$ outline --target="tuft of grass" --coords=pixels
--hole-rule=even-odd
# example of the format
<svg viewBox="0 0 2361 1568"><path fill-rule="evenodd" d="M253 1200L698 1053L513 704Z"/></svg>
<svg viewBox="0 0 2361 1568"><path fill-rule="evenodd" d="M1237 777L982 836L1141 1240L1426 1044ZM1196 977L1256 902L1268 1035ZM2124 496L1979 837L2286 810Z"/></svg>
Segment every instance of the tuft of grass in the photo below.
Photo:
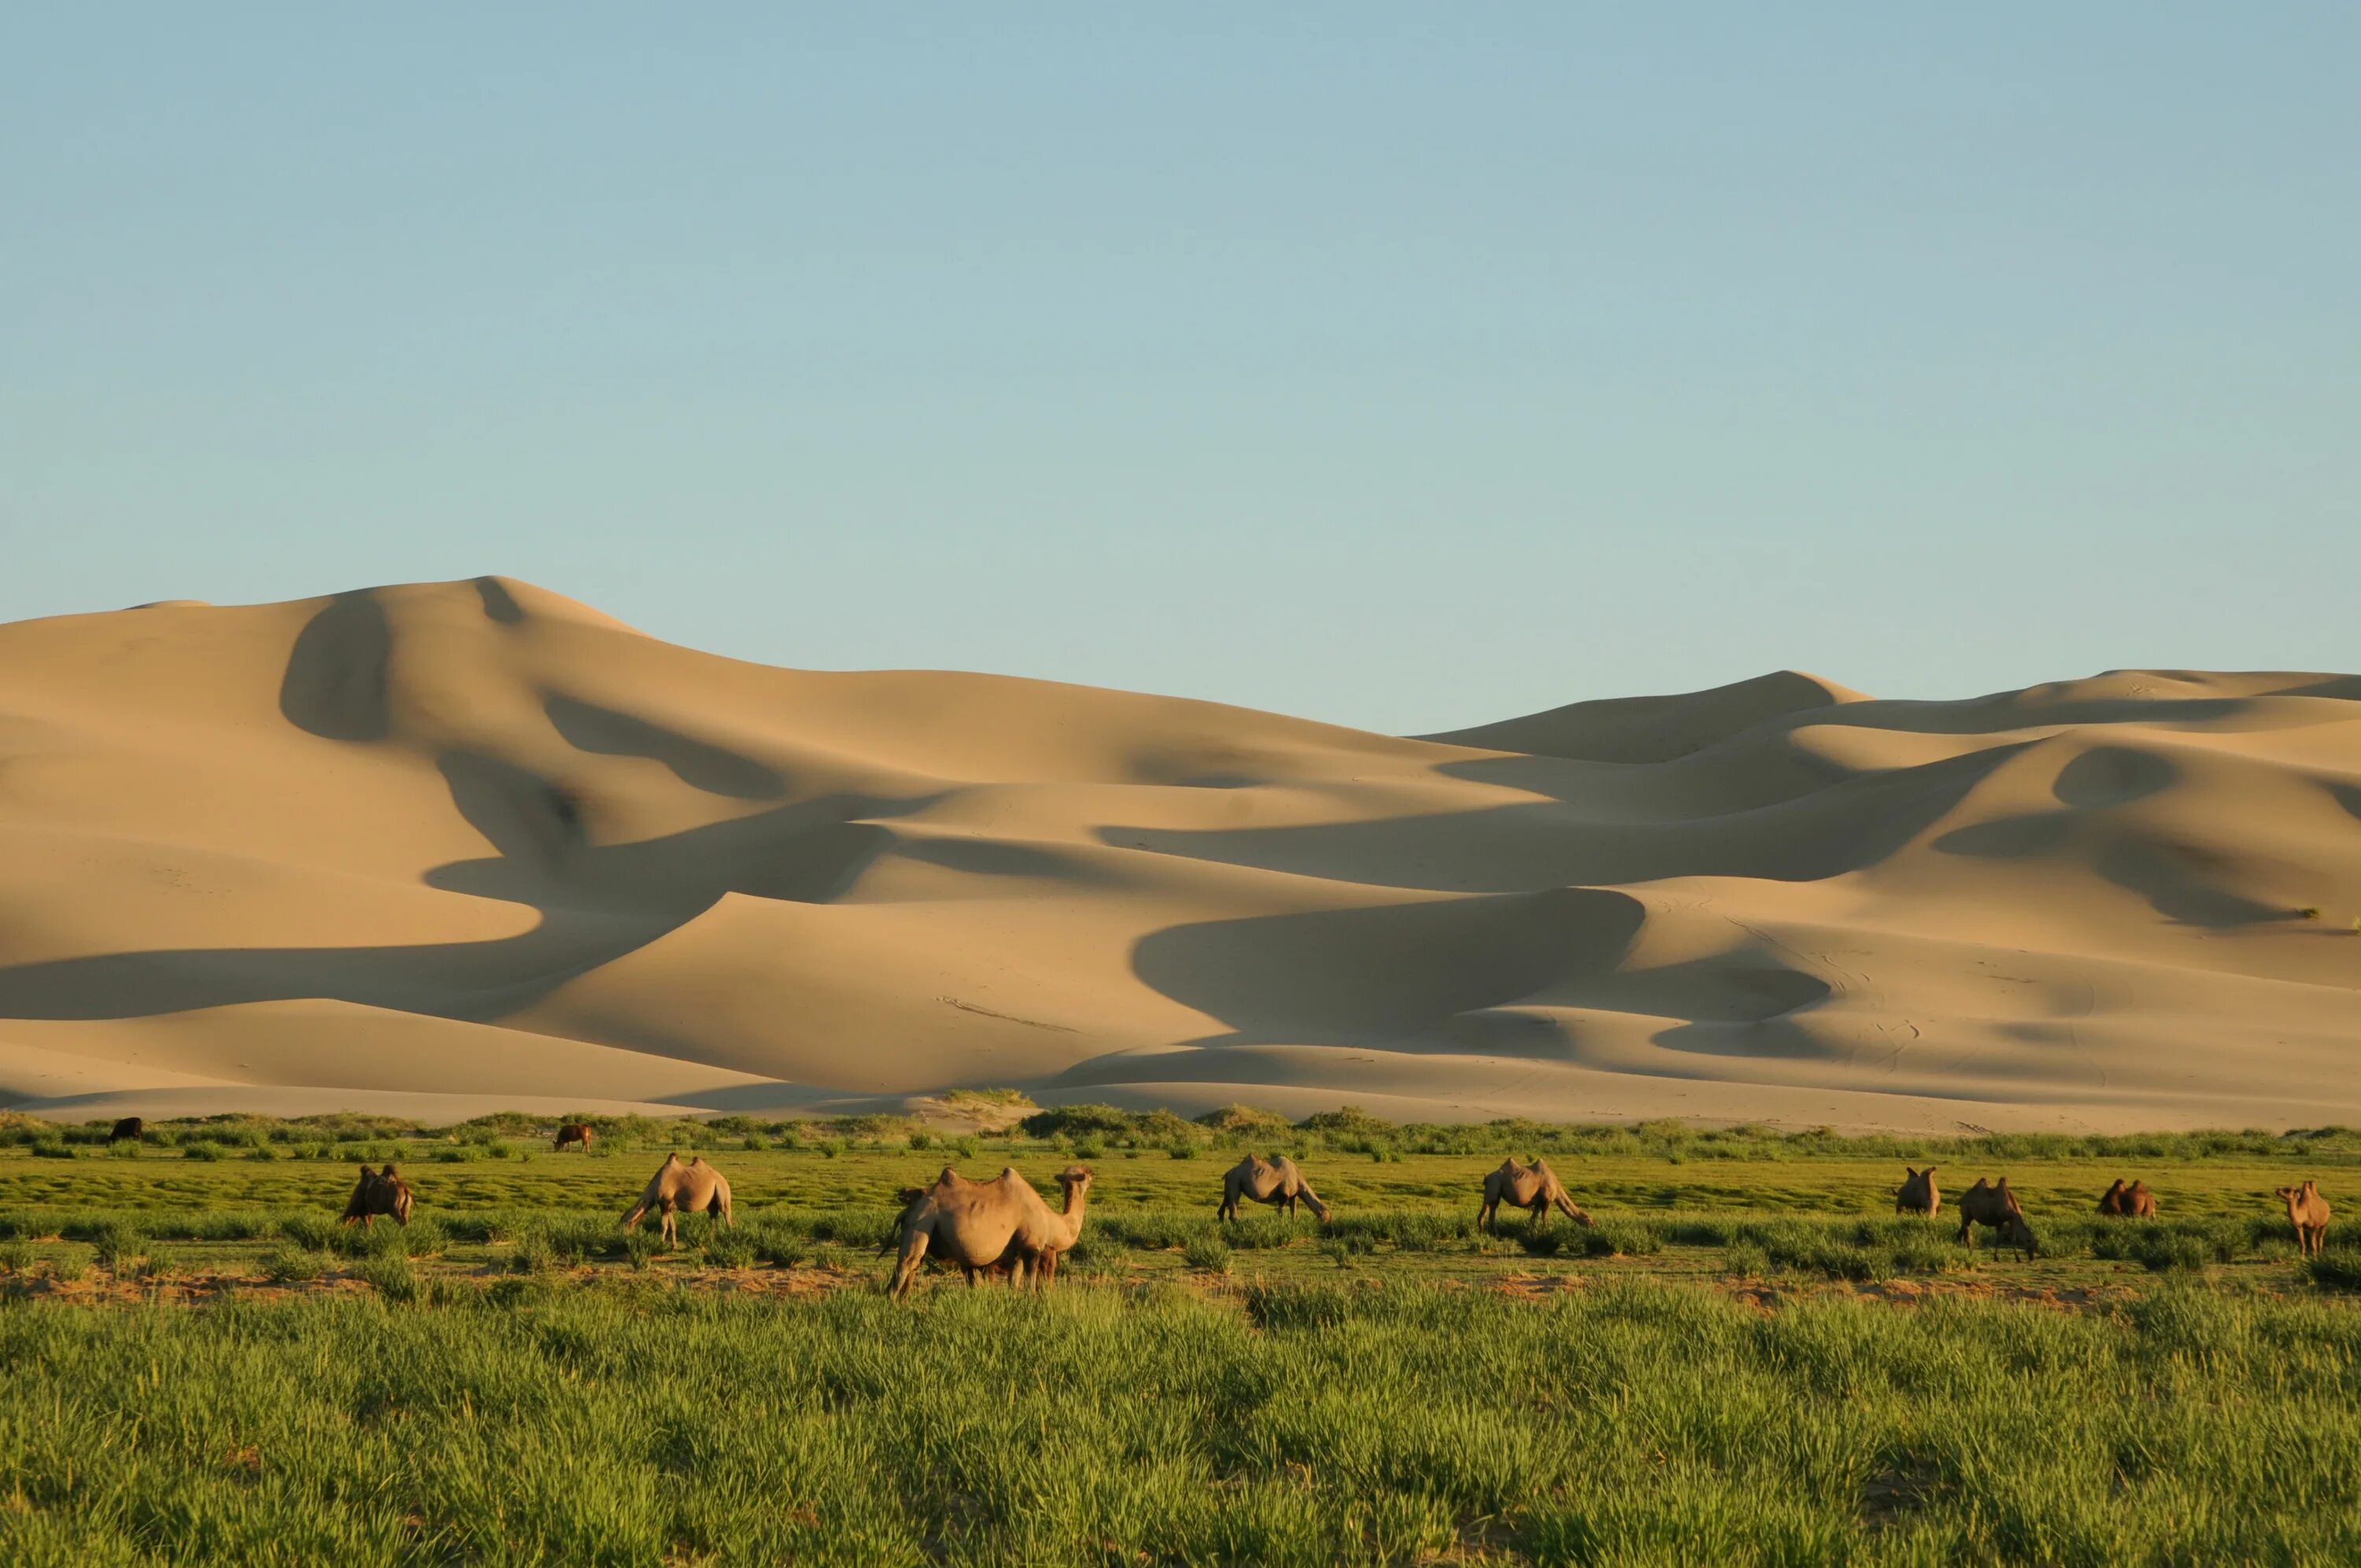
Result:
<svg viewBox="0 0 2361 1568"><path fill-rule="evenodd" d="M1218 1275L1226 1275L1232 1266L1232 1248L1217 1235L1207 1234L1192 1237L1183 1248L1183 1260L1190 1268Z"/></svg>
<svg viewBox="0 0 2361 1568"><path fill-rule="evenodd" d="M282 1245L271 1249L262 1259L262 1271L265 1278L277 1283L301 1283L318 1279L325 1270L323 1255L294 1246Z"/></svg>
<svg viewBox="0 0 2361 1568"><path fill-rule="evenodd" d="M417 1300L421 1293L420 1283L407 1258L397 1254L386 1254L367 1258L356 1269L356 1274L389 1301L406 1304Z"/></svg>

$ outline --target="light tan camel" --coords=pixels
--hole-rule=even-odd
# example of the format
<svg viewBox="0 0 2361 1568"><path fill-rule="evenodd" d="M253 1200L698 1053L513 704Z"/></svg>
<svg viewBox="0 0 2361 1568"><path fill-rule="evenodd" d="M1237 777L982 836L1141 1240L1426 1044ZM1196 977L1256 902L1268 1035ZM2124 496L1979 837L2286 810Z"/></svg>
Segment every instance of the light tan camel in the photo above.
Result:
<svg viewBox="0 0 2361 1568"><path fill-rule="evenodd" d="M2155 1218L2158 1211L2154 1196L2144 1181L2136 1179L2128 1187L2118 1178L2098 1201L2098 1213L2112 1217Z"/></svg>
<svg viewBox="0 0 2361 1568"><path fill-rule="evenodd" d="M1030 1268L1038 1284L1054 1277L1058 1255L1070 1249L1081 1234L1093 1172L1077 1165L1059 1174L1065 1193L1063 1212L1052 1213L1037 1191L1011 1167L992 1182L972 1182L947 1167L932 1186L917 1192L900 1220L897 1261L888 1283L889 1296L906 1298L920 1265L930 1248L944 1261L962 1269L972 1285L980 1274L1007 1267L1013 1285L1022 1285Z"/></svg>
<svg viewBox="0 0 2361 1568"><path fill-rule="evenodd" d="M1529 1210L1531 1226L1539 1227L1553 1204L1579 1225L1592 1226L1591 1217L1575 1204L1545 1161L1538 1157L1528 1166L1510 1157L1483 1179L1484 1200L1478 1214L1479 1227L1497 1231L1497 1210L1505 1201L1510 1207Z"/></svg>
<svg viewBox="0 0 2361 1568"><path fill-rule="evenodd" d="M405 1228L412 1205L412 1194L406 1183L398 1176L395 1167L389 1163L379 1172L373 1172L365 1165L359 1166L359 1179L340 1220L341 1224L361 1223L365 1229L372 1228L375 1217L388 1216Z"/></svg>
<svg viewBox="0 0 2361 1568"><path fill-rule="evenodd" d="M1940 1212L1940 1191L1934 1179L1937 1167L1930 1166L1922 1170L1905 1166L1906 1177L1895 1194L1895 1213L1916 1213L1931 1218Z"/></svg>
<svg viewBox="0 0 2361 1568"><path fill-rule="evenodd" d="M2315 1179L2305 1179L2301 1186L2278 1189L2274 1193L2285 1202L2290 1219L2295 1229L2301 1252L2308 1257L2322 1251L2332 1215L2332 1206L2318 1192Z"/></svg>
<svg viewBox="0 0 2361 1568"><path fill-rule="evenodd" d="M733 1226L730 1189L726 1179L699 1155L684 1163L675 1150L651 1179L636 1206L621 1221L622 1229L632 1230L652 1208L661 1211L661 1231L667 1247L677 1246L675 1215L679 1212L703 1212L719 1217L725 1226Z"/></svg>
<svg viewBox="0 0 2361 1568"><path fill-rule="evenodd" d="M1224 1175L1224 1197L1216 1216L1224 1220L1235 1220L1241 1197L1280 1208L1292 1217L1298 1199L1310 1205L1319 1222L1327 1222L1331 1210L1315 1193L1291 1160L1276 1152L1267 1160L1250 1153Z"/></svg>

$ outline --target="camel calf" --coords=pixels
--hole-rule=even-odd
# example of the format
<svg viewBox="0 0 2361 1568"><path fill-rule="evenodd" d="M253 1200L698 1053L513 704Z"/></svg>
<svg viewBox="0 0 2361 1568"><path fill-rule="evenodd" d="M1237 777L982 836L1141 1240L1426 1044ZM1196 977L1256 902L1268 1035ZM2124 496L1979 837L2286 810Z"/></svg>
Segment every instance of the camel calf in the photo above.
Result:
<svg viewBox="0 0 2361 1568"><path fill-rule="evenodd" d="M725 1226L733 1226L730 1189L726 1179L713 1167L703 1162L701 1154L684 1163L675 1150L651 1179L636 1206L621 1220L621 1228L633 1230L651 1209L661 1211L661 1232L667 1248L677 1246L675 1214L679 1212L702 1212L718 1217Z"/></svg>
<svg viewBox="0 0 2361 1568"><path fill-rule="evenodd" d="M1931 1218L1939 1213L1940 1193L1934 1178L1938 1167L1930 1166L1922 1170L1905 1166L1906 1179L1897 1190L1895 1196L1895 1213L1917 1213Z"/></svg>
<svg viewBox="0 0 2361 1568"><path fill-rule="evenodd" d="M2306 1256L2314 1255L2322 1250L2332 1215L2331 1204L2318 1192L2315 1179L2305 1179L2301 1186L2275 1189L2275 1195L2285 1202L2290 1220L2294 1226L2301 1252Z"/></svg>
<svg viewBox="0 0 2361 1568"><path fill-rule="evenodd" d="M587 1123L562 1124L555 1130L554 1151L561 1151L572 1145L578 1143L586 1154L589 1152L593 1140L593 1127Z"/></svg>
<svg viewBox="0 0 2361 1568"><path fill-rule="evenodd" d="M361 1223L365 1229L372 1228L375 1217L389 1216L406 1228L413 1200L412 1190L398 1175L395 1167L389 1162L380 1172L372 1172L365 1164L359 1167L359 1180L341 1217L340 1224Z"/></svg>
<svg viewBox="0 0 2361 1568"><path fill-rule="evenodd" d="M2028 1261L2037 1255L2037 1242L2015 1195L2009 1190L2005 1177L1995 1186L1982 1178L1958 1200L1960 1224L1957 1240L1974 1246L1971 1226L1982 1226L1998 1232L1996 1244L2022 1251Z"/></svg>
<svg viewBox="0 0 2361 1568"><path fill-rule="evenodd" d="M2158 1212L2154 1196L2144 1181L2136 1179L2128 1187L2118 1178L2099 1201L2097 1212L2103 1216L2154 1219Z"/></svg>
<svg viewBox="0 0 2361 1568"><path fill-rule="evenodd" d="M1546 1162L1537 1157L1531 1165L1521 1164L1511 1157L1483 1179L1483 1200L1478 1217L1479 1228L1497 1231L1497 1211L1502 1202L1529 1211L1531 1226L1537 1229L1553 1205L1578 1224L1589 1228L1594 1221L1574 1203Z"/></svg>
<svg viewBox="0 0 2361 1568"><path fill-rule="evenodd" d="M1291 1218L1299 1199L1311 1206L1317 1219L1324 1223L1330 1217L1330 1208L1314 1192L1291 1160L1276 1152L1267 1160L1250 1153L1224 1175L1224 1196L1216 1216L1224 1220L1235 1220L1241 1196L1284 1210Z"/></svg>

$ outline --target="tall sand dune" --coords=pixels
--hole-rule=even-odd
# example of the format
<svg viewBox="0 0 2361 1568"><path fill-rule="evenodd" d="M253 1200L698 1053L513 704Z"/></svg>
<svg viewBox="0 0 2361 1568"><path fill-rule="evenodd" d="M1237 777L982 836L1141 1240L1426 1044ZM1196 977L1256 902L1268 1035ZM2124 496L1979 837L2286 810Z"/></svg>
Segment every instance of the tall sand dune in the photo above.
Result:
<svg viewBox="0 0 2361 1568"><path fill-rule="evenodd" d="M1299 1112L1352 1102L1399 1118L1705 1118L1938 1130L2361 1124L2361 677L2129 671L1960 702L1882 701L1790 671L1691 695L1587 703L1413 740L1196 702L943 672L827 674L756 667L671 646L530 584L489 578L239 609L179 602L0 627L0 1099L56 1114L353 1108L456 1117L494 1106L685 1111L855 1107L971 1085L1193 1110L1238 1100Z"/></svg>

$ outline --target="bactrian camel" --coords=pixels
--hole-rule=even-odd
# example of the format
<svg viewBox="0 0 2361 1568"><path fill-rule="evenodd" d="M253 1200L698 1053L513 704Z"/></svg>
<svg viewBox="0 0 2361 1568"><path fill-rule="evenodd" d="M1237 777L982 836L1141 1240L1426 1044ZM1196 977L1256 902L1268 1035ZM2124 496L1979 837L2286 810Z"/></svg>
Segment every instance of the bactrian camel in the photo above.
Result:
<svg viewBox="0 0 2361 1568"><path fill-rule="evenodd" d="M2098 1213L2112 1217L2154 1218L2158 1212L2155 1198L2143 1180L2136 1180L2128 1186L2118 1178L2098 1201Z"/></svg>
<svg viewBox="0 0 2361 1568"><path fill-rule="evenodd" d="M2332 1215L2331 1204L2318 1193L2315 1179L2305 1179L2301 1186L2278 1189L2274 1194L2285 1202L2290 1219L2295 1229L2301 1252L2307 1256L2317 1255L2322 1249Z"/></svg>
<svg viewBox="0 0 2361 1568"><path fill-rule="evenodd" d="M1037 1285L1054 1278L1058 1257L1074 1245L1082 1231L1093 1174L1087 1167L1072 1166L1057 1176L1064 1192L1063 1211L1053 1213L1030 1184L1010 1167L991 1182L971 1181L946 1167L934 1184L915 1193L899 1223L898 1257L888 1284L889 1295L897 1299L906 1296L921 1263L931 1249L942 1260L962 1269L972 1285L980 1273L1007 1267L1014 1286L1025 1284L1028 1270Z"/></svg>
<svg viewBox="0 0 2361 1568"><path fill-rule="evenodd" d="M1292 1160L1274 1152L1268 1160L1250 1153L1224 1175L1224 1197L1216 1214L1222 1220L1235 1220L1241 1197L1281 1208L1292 1217L1299 1199L1312 1208L1317 1219L1324 1223L1330 1216L1330 1209L1314 1192Z"/></svg>
<svg viewBox="0 0 2361 1568"><path fill-rule="evenodd" d="M2037 1243L2016 1197L2010 1191L2005 1177L1995 1185L1982 1178L1956 1201L1960 1221L1957 1241L1974 1245L1972 1226L1983 1226L1997 1231L1996 1244L2021 1251L2029 1260L2037 1255Z"/></svg>
<svg viewBox="0 0 2361 1568"><path fill-rule="evenodd" d="M631 1230L653 1209L661 1211L661 1232L667 1247L677 1246L675 1214L680 1212L705 1212L718 1217L725 1226L733 1226L730 1189L726 1179L698 1155L685 1163L675 1150L653 1176L637 1204L621 1221L622 1229Z"/></svg>
<svg viewBox="0 0 2361 1568"><path fill-rule="evenodd" d="M372 1227L375 1217L389 1216L405 1228L412 1205L412 1194L406 1183L398 1176L395 1167L389 1163L379 1172L373 1172L365 1165L360 1166L358 1181L339 1223L348 1225L358 1221L366 1230Z"/></svg>
<svg viewBox="0 0 2361 1568"><path fill-rule="evenodd" d="M1917 1213L1931 1218L1938 1213L1940 1205L1939 1189L1934 1179L1938 1168L1931 1166L1922 1170L1905 1166L1906 1179L1897 1190L1895 1196L1895 1213Z"/></svg>
<svg viewBox="0 0 2361 1568"><path fill-rule="evenodd" d="M1511 1157L1483 1179L1483 1202L1477 1218L1480 1228L1497 1230L1497 1212L1501 1203L1529 1211L1531 1226L1539 1227L1553 1204L1578 1224L1587 1227L1594 1223L1588 1215L1575 1204L1545 1161L1538 1157L1528 1166Z"/></svg>

